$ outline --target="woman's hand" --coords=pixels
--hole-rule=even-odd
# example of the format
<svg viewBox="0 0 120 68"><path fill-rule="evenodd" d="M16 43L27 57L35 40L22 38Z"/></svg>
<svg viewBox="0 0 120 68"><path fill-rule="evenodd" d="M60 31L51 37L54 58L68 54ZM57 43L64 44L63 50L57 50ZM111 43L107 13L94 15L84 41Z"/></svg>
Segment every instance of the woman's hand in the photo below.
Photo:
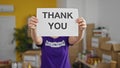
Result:
<svg viewBox="0 0 120 68"><path fill-rule="evenodd" d="M85 19L82 17L79 18L75 21L78 23L80 30L82 30L86 29L87 26L86 23Z"/></svg>
<svg viewBox="0 0 120 68"><path fill-rule="evenodd" d="M33 16L29 19L28 26L30 29L36 29L36 26L38 22L38 19L34 16Z"/></svg>

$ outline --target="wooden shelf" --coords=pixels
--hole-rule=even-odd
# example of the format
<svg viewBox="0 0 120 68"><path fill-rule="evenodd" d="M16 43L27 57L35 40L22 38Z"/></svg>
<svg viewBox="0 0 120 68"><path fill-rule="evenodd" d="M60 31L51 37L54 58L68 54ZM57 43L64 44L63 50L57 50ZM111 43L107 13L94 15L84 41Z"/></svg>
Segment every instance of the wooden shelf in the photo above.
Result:
<svg viewBox="0 0 120 68"><path fill-rule="evenodd" d="M78 61L82 63L90 68L97 68L95 66L87 63L83 60L79 59Z"/></svg>

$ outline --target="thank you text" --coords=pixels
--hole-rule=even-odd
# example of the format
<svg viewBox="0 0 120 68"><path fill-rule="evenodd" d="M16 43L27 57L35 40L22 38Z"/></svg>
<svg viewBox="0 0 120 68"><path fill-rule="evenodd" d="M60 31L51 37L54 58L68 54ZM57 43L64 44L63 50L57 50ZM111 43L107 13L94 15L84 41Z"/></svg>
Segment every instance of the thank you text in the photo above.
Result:
<svg viewBox="0 0 120 68"><path fill-rule="evenodd" d="M37 35L46 36L78 36L78 26L76 22L76 20L78 17L78 9L72 8L37 8L37 16L39 23L38 21L37 28Z"/></svg>

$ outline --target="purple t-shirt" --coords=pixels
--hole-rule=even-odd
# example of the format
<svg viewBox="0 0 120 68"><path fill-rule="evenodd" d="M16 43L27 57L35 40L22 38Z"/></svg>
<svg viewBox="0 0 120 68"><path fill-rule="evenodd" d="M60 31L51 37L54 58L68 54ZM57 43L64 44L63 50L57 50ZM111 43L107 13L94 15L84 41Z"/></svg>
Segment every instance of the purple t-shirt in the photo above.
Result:
<svg viewBox="0 0 120 68"><path fill-rule="evenodd" d="M41 37L43 38L43 42L41 48L42 52L42 56L41 59L42 57L41 62L41 68L71 68L70 65L68 51L69 46L68 37L60 37L53 39L55 38L47 37Z"/></svg>

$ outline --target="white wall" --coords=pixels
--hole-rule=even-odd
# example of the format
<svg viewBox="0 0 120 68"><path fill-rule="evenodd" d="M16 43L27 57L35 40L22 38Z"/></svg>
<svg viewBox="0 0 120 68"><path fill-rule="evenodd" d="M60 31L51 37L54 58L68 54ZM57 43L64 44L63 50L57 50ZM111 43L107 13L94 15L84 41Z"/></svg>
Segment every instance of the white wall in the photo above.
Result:
<svg viewBox="0 0 120 68"><path fill-rule="evenodd" d="M58 6L59 7L65 8L63 7L72 8L78 8L79 12L79 16L81 16L85 18L88 24L89 23L97 23L98 21L98 0L57 0Z"/></svg>
<svg viewBox="0 0 120 68"><path fill-rule="evenodd" d="M10 59L14 61L16 60L15 55L15 42L13 45L11 42L13 38L13 34L15 25L15 16L0 16L0 59L5 60Z"/></svg>
<svg viewBox="0 0 120 68"><path fill-rule="evenodd" d="M57 7L60 8L65 8L66 6L66 0L57 0Z"/></svg>
<svg viewBox="0 0 120 68"><path fill-rule="evenodd" d="M112 39L112 40L120 42L120 35L119 37L120 33L120 30L119 32L120 26L120 6L119 8L120 4L120 0L99 0L99 25L100 25L108 27L110 34L110 35Z"/></svg>
<svg viewBox="0 0 120 68"><path fill-rule="evenodd" d="M66 7L69 8L78 8L79 14L79 16L85 16L85 9L83 8L84 6L84 1L82 0L67 0Z"/></svg>
<svg viewBox="0 0 120 68"><path fill-rule="evenodd" d="M98 15L99 11L98 6L98 0L86 0L85 3L85 7L86 11L85 9L85 14L87 22L88 23L93 23L97 24L98 22L98 18L99 20Z"/></svg>
<svg viewBox="0 0 120 68"><path fill-rule="evenodd" d="M84 0L57 0L57 7L60 8L78 8L79 12L79 16L84 16L84 10L83 6L84 8L83 4Z"/></svg>
<svg viewBox="0 0 120 68"><path fill-rule="evenodd" d="M72 8L70 7L74 8L78 8L79 10L79 15L85 18L88 24L89 23L95 23L97 27L98 26L104 26L108 28L110 33L110 36L112 40L120 42L120 38L119 37L120 33L119 28L120 30L119 24L120 26L120 21L119 17L120 15L119 11L120 13L120 7L119 9L120 4L120 0L57 0L59 1L57 2L62 1L60 2L58 8L61 4L62 7L65 7Z"/></svg>

